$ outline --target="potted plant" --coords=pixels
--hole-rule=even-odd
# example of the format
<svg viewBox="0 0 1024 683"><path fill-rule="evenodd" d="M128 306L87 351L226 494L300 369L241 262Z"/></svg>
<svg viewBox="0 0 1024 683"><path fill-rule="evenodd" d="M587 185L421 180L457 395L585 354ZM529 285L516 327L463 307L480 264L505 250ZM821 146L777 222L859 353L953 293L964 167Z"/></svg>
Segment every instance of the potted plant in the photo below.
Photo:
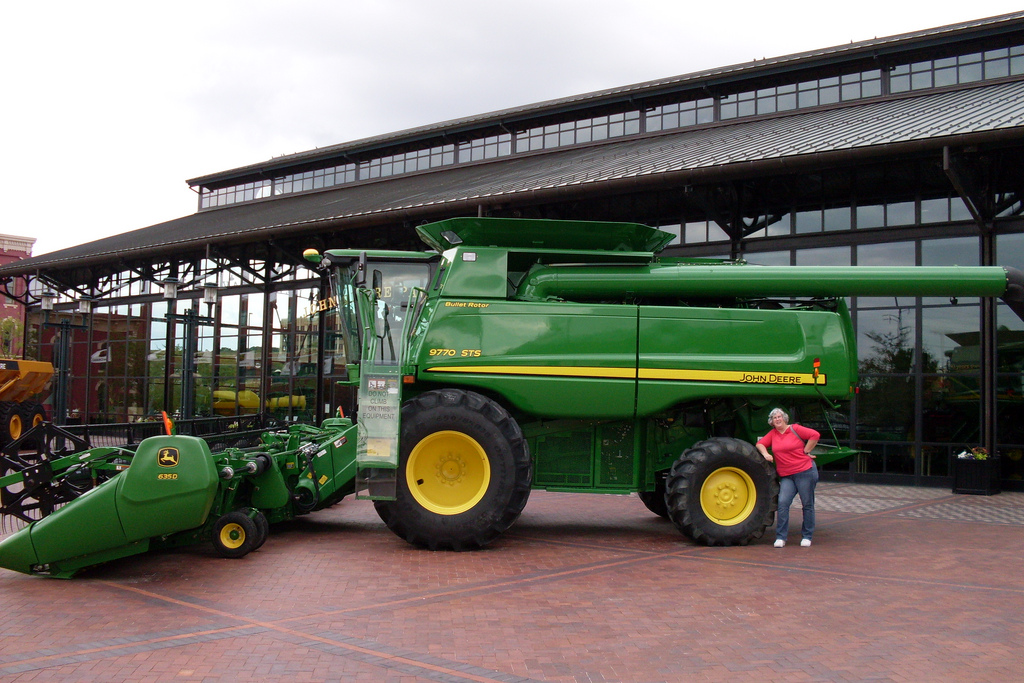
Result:
<svg viewBox="0 0 1024 683"><path fill-rule="evenodd" d="M985 448L978 446L966 448L954 457L953 470L953 493L983 495L992 495L1000 492L1000 465L998 457L991 456Z"/></svg>

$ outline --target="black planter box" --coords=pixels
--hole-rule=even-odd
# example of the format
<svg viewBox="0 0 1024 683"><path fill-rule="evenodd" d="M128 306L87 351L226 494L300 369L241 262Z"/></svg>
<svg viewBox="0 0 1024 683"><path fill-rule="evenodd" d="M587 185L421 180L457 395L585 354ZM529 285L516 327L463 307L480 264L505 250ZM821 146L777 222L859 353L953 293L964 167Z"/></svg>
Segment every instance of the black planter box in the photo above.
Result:
<svg viewBox="0 0 1024 683"><path fill-rule="evenodd" d="M953 457L953 485L952 492L958 494L992 495L1000 493L1000 463L998 458L991 458L983 460L964 459Z"/></svg>

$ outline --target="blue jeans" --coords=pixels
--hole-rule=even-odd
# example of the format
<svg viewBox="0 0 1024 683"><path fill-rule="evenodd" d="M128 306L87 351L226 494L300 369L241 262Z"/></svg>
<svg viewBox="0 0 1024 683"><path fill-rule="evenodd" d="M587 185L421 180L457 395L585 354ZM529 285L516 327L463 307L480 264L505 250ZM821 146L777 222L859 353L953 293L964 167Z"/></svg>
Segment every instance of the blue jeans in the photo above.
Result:
<svg viewBox="0 0 1024 683"><path fill-rule="evenodd" d="M795 497L799 493L803 511L802 538L810 540L813 534L815 525L814 506L814 490L819 478L816 464L808 470L780 478L780 486L777 515L776 539L785 540L788 535L790 507Z"/></svg>

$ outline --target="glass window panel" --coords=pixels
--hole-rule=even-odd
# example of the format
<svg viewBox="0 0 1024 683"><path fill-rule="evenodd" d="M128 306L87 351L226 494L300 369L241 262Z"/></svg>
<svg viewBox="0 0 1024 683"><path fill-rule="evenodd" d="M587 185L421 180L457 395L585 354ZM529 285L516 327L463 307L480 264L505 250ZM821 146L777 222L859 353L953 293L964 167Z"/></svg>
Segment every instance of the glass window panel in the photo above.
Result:
<svg viewBox="0 0 1024 683"><path fill-rule="evenodd" d="M963 221L972 220L971 214L963 200L959 197L952 197L950 204L950 221Z"/></svg>
<svg viewBox="0 0 1024 683"><path fill-rule="evenodd" d="M994 61L986 61L984 69L984 75L986 79L1001 78L1009 75L1009 62L1008 57Z"/></svg>
<svg viewBox="0 0 1024 683"><path fill-rule="evenodd" d="M824 210L824 228L826 231L837 230L849 230L851 227L851 217L852 215L850 207L837 207L835 208L829 208Z"/></svg>
<svg viewBox="0 0 1024 683"><path fill-rule="evenodd" d="M981 63L974 64L962 65L959 69L959 82L964 83L973 82L981 80L983 76Z"/></svg>
<svg viewBox="0 0 1024 683"><path fill-rule="evenodd" d="M771 266L787 266L791 263L790 258L791 258L789 250L783 251L746 253L743 257L751 264Z"/></svg>
<svg viewBox="0 0 1024 683"><path fill-rule="evenodd" d="M907 225L911 225L915 223L915 202L901 202L887 205L886 218L886 224L890 226Z"/></svg>
<svg viewBox="0 0 1024 683"><path fill-rule="evenodd" d="M831 104L839 102L839 86L823 88L819 92L819 104Z"/></svg>
<svg viewBox="0 0 1024 683"><path fill-rule="evenodd" d="M246 294L247 304L246 310L247 312L246 324L251 327L257 327L262 328L263 322L263 312L264 296L261 294Z"/></svg>
<svg viewBox="0 0 1024 683"><path fill-rule="evenodd" d="M926 362L925 367L926 372L961 372L977 370L980 317L980 306L976 297L970 297L959 300L958 305L950 305L948 301L932 297L927 299L922 311L922 348ZM935 303L945 304L940 306L932 305Z"/></svg>
<svg viewBox="0 0 1024 683"><path fill-rule="evenodd" d="M684 230L684 239L687 244L702 243L707 241L707 222L686 223Z"/></svg>
<svg viewBox="0 0 1024 683"><path fill-rule="evenodd" d="M902 305L898 307L871 309L859 309L856 314L858 346L858 354L861 361L861 371L865 373L908 373L912 371L915 351L914 298L906 297L899 301ZM889 298L890 305L894 298Z"/></svg>
<svg viewBox="0 0 1024 683"><path fill-rule="evenodd" d="M802 266L846 266L850 265L851 253L850 247L826 247L824 248L803 249L796 252L796 264Z"/></svg>
<svg viewBox="0 0 1024 683"><path fill-rule="evenodd" d="M898 297L889 296L881 297L865 297L856 297L857 307L862 310L874 309L897 308L901 308L906 309L906 308L915 306L916 298L904 296Z"/></svg>
<svg viewBox="0 0 1024 683"><path fill-rule="evenodd" d="M795 213L795 229L797 233L821 232L822 228L822 212L819 210L801 211Z"/></svg>
<svg viewBox="0 0 1024 683"><path fill-rule="evenodd" d="M1024 264L1024 234L1018 233L1016 234L1005 234L996 236L996 245L997 253L996 257L997 263L1020 267L1020 264Z"/></svg>
<svg viewBox="0 0 1024 683"><path fill-rule="evenodd" d="M800 91L798 98L799 107L803 108L816 106L819 104L818 91L816 90Z"/></svg>
<svg viewBox="0 0 1024 683"><path fill-rule="evenodd" d="M913 315L912 308L906 311L895 310L861 311L858 315L858 347L860 359L860 392L857 396L858 428L861 438L884 440L906 441L913 432L915 387L912 373L914 356L912 325L906 323Z"/></svg>
<svg viewBox="0 0 1024 683"><path fill-rule="evenodd" d="M921 223L928 223L947 222L949 219L949 201L946 197L936 199L926 199L921 201Z"/></svg>
<svg viewBox="0 0 1024 683"><path fill-rule="evenodd" d="M716 222L709 222L708 227L708 241L713 242L730 240L728 235Z"/></svg>
<svg viewBox="0 0 1024 683"><path fill-rule="evenodd" d="M768 236L778 236L791 234L792 230L792 214L785 214L778 220L768 225L765 234Z"/></svg>
<svg viewBox="0 0 1024 683"><path fill-rule="evenodd" d="M945 266L949 265L972 266L979 265L979 242L977 237L959 237L933 240L924 240L921 244L921 265L930 266Z"/></svg>
<svg viewBox="0 0 1024 683"><path fill-rule="evenodd" d="M857 264L865 266L911 266L916 265L915 246L914 242L901 242L897 243L888 243L864 245L857 245Z"/></svg>
<svg viewBox="0 0 1024 683"><path fill-rule="evenodd" d="M220 320L222 324L231 325L239 325L240 301L240 295L226 295L219 298L220 314Z"/></svg>
<svg viewBox="0 0 1024 683"><path fill-rule="evenodd" d="M935 87L939 87L955 85L957 82L957 72L956 68L937 69L934 75L934 81Z"/></svg>
<svg viewBox="0 0 1024 683"><path fill-rule="evenodd" d="M884 227L885 211L883 205L870 205L868 206L858 206L856 209L857 229L861 229Z"/></svg>

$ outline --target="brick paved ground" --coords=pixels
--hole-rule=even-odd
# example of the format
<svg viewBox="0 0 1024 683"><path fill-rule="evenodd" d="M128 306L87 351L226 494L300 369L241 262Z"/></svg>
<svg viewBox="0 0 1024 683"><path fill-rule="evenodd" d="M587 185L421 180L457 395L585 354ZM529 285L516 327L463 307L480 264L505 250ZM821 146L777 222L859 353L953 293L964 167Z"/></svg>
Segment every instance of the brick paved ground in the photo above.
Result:
<svg viewBox="0 0 1024 683"><path fill-rule="evenodd" d="M691 545L633 497L535 492L514 530L485 552L435 553L412 548L386 531L367 501L347 501L330 510L275 528L263 549L241 560L222 560L204 547L125 559L67 581L0 573L0 681L212 681L561 682L722 680L735 681L1009 681L1024 675L1024 493L959 497L942 490L820 483L817 530L812 549L798 547L799 507L793 511L791 545L774 550L771 534L750 547L708 548Z"/></svg>

